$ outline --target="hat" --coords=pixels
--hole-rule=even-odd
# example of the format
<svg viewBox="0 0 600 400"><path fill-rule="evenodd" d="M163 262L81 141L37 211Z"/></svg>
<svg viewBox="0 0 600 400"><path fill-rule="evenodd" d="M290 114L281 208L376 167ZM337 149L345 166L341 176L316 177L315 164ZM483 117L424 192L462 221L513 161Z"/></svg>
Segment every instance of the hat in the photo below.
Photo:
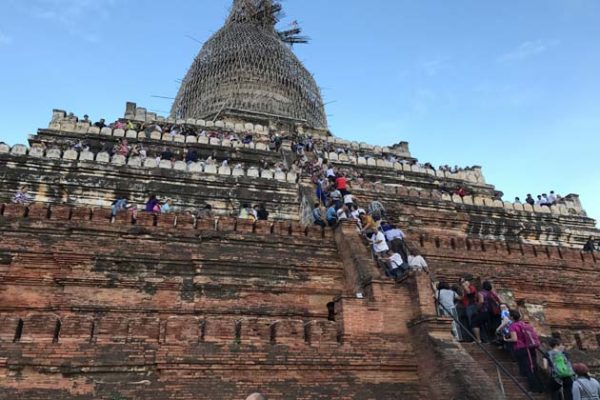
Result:
<svg viewBox="0 0 600 400"><path fill-rule="evenodd" d="M585 364L581 363L576 363L572 365L574 372L578 375L588 375L589 373L589 369Z"/></svg>

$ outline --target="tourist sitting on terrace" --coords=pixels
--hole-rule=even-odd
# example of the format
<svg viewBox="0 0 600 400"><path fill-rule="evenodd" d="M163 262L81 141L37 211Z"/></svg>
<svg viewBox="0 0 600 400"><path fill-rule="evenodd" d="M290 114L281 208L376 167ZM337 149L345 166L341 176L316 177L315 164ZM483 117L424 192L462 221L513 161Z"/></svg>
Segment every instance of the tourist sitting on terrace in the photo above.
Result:
<svg viewBox="0 0 600 400"><path fill-rule="evenodd" d="M522 204L522 203L519 197L515 197L514 205L515 204Z"/></svg>
<svg viewBox="0 0 600 400"><path fill-rule="evenodd" d="M454 194L455 194L461 197L462 199L466 194L466 192L464 188L465 187L459 186L456 189Z"/></svg>
<svg viewBox="0 0 600 400"><path fill-rule="evenodd" d="M131 206L128 202L127 198L125 197L120 197L113 201L113 202L111 206L112 212L112 217L116 216L118 212L125 211L132 207Z"/></svg>
<svg viewBox="0 0 600 400"><path fill-rule="evenodd" d="M376 231L367 231L367 237L370 242L372 246L373 253L376 258L386 255L389 249L386 241L383 232L378 230Z"/></svg>
<svg viewBox="0 0 600 400"><path fill-rule="evenodd" d="M337 210L337 217L338 221L348 220L350 217L350 212L349 208L345 205L342 206L342 207Z"/></svg>
<svg viewBox="0 0 600 400"><path fill-rule="evenodd" d="M565 348L560 339L552 337L549 342L550 350L544 355L542 368L548 372L554 381L550 383L556 383L556 387L549 387L552 391L552 398L567 400L572 400L572 394L573 378L575 373L566 353L565 352Z"/></svg>
<svg viewBox="0 0 600 400"><path fill-rule="evenodd" d="M336 226L338 221L337 218L337 210L335 206L335 204L331 204L329 208L327 209L326 213L326 217L327 223L329 227L334 227Z"/></svg>
<svg viewBox="0 0 600 400"><path fill-rule="evenodd" d="M210 204L206 204L202 209L198 210L196 217L200 219L213 218L214 216L212 209L212 207Z"/></svg>
<svg viewBox="0 0 600 400"><path fill-rule="evenodd" d="M19 188L15 194L12 199L12 202L18 204L27 205L33 202L33 197L28 194L29 187L28 185L24 185Z"/></svg>
<svg viewBox="0 0 600 400"><path fill-rule="evenodd" d="M166 146L162 148L164 149L163 150L160 156L162 160L167 160L171 161L173 158L174 157L172 151L168 148Z"/></svg>
<svg viewBox="0 0 600 400"><path fill-rule="evenodd" d="M94 123L94 127L100 128L101 129L105 127L106 127L105 119L100 119L98 122Z"/></svg>
<svg viewBox="0 0 600 400"><path fill-rule="evenodd" d="M248 203L244 203L239 213L238 218L241 219L246 219L254 221L256 220L256 217L254 213L253 209Z"/></svg>
<svg viewBox="0 0 600 400"><path fill-rule="evenodd" d="M255 205L254 208L254 212L257 220L261 220L265 221L268 220L269 214L264 204L259 204L261 205Z"/></svg>
<svg viewBox="0 0 600 400"><path fill-rule="evenodd" d="M242 142L244 145L249 144L251 144L253 140L253 136L250 134L246 134Z"/></svg>
<svg viewBox="0 0 600 400"><path fill-rule="evenodd" d="M129 155L130 149L127 139L123 138L119 141L119 143L116 150L116 154L126 157Z"/></svg>
<svg viewBox="0 0 600 400"><path fill-rule="evenodd" d="M126 123L122 121L117 120L113 125L113 128L116 129L125 129L126 127Z"/></svg>
<svg viewBox="0 0 600 400"><path fill-rule="evenodd" d="M149 197L148 201L146 203L144 210L146 212L155 212L160 206L159 200L158 200L156 195L152 193Z"/></svg>
<svg viewBox="0 0 600 400"><path fill-rule="evenodd" d="M167 213L171 212L172 200L169 198L167 198L160 206L160 213Z"/></svg>
<svg viewBox="0 0 600 400"><path fill-rule="evenodd" d="M319 203L315 203L312 211L312 215L314 223L314 225L318 225L324 228L326 227L326 223L324 220L321 208L321 204Z"/></svg>
<svg viewBox="0 0 600 400"><path fill-rule="evenodd" d="M400 254L392 251L387 251L378 261L383 264L384 269L386 276L395 278L397 279L403 277L408 271L408 265L404 261Z"/></svg>
<svg viewBox="0 0 600 400"><path fill-rule="evenodd" d="M583 251L586 252L595 252L596 250L595 244L592 236L590 236L586 242L583 247Z"/></svg>
<svg viewBox="0 0 600 400"><path fill-rule="evenodd" d="M531 194L527 194L525 201L528 204L532 206L535 205L535 201Z"/></svg>
<svg viewBox="0 0 600 400"><path fill-rule="evenodd" d="M550 193L547 198L547 199L549 206L555 205L557 203L558 199L559 196L556 195L554 191L550 191Z"/></svg>
<svg viewBox="0 0 600 400"><path fill-rule="evenodd" d="M589 375L589 369L584 363L577 363L572 366L576 376L573 383L572 392L573 400L596 400L600 398L600 383Z"/></svg>
<svg viewBox="0 0 600 400"><path fill-rule="evenodd" d="M91 122L89 118L89 115L85 114L83 117L83 121L82 119L81 122L88 123L92 124L91 123Z"/></svg>
<svg viewBox="0 0 600 400"><path fill-rule="evenodd" d="M198 151L192 148L188 150L185 157L185 161L188 165L194 163L198 162L199 158Z"/></svg>

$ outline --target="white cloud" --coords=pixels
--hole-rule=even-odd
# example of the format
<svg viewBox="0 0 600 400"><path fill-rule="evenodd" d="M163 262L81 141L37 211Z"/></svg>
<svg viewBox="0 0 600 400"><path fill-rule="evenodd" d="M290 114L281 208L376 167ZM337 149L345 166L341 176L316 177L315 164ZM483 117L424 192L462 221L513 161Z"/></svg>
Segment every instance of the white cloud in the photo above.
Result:
<svg viewBox="0 0 600 400"><path fill-rule="evenodd" d="M0 32L0 46L4 45L8 45L12 44L13 40L13 38L12 37L7 35L2 32Z"/></svg>
<svg viewBox="0 0 600 400"><path fill-rule="evenodd" d="M510 62L522 60L532 57L534 57L544 53L553 47L559 44L559 41L555 40L551 41L535 40L537 41L527 41L522 43L514 49L504 54L499 57L499 61L504 62Z"/></svg>

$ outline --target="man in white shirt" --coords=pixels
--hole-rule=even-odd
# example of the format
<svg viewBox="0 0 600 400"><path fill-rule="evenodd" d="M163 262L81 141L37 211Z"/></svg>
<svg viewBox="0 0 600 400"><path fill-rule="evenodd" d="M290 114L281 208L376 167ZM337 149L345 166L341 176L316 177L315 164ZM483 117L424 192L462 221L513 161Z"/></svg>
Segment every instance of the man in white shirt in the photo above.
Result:
<svg viewBox="0 0 600 400"><path fill-rule="evenodd" d="M349 207L351 207L354 202L354 198L352 194L350 193L346 193L348 194L344 195L344 204Z"/></svg>
<svg viewBox="0 0 600 400"><path fill-rule="evenodd" d="M554 191L551 191L547 198L549 206L550 205L555 205L557 201L557 196L556 196Z"/></svg>
<svg viewBox="0 0 600 400"><path fill-rule="evenodd" d="M326 171L326 176L327 178L332 177L334 177L334 179L336 175L335 174L334 168L330 166Z"/></svg>
<svg viewBox="0 0 600 400"><path fill-rule="evenodd" d="M381 258L381 262L382 261L386 263L386 275L392 277L397 278L403 275L406 271L404 261L400 254L393 252L388 252L388 257Z"/></svg>
<svg viewBox="0 0 600 400"><path fill-rule="evenodd" d="M419 254L415 251L414 254L409 254L408 257L408 263L411 269L411 270L428 272L428 265L424 258Z"/></svg>
<svg viewBox="0 0 600 400"><path fill-rule="evenodd" d="M371 233L367 235L372 245L373 251L376 256L382 256L386 255L386 254L389 249L384 235L380 230L375 233Z"/></svg>

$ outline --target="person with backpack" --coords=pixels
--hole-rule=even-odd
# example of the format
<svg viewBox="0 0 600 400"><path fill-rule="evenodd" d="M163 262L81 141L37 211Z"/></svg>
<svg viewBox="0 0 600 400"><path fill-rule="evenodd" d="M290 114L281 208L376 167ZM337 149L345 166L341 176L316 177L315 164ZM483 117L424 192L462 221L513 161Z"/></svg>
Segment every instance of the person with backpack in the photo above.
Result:
<svg viewBox="0 0 600 400"><path fill-rule="evenodd" d="M514 354L517 360L521 374L527 377L529 390L535 393L543 393L543 386L538 375L538 367L536 355L536 351L540 345L540 341L538 336L532 326L522 321L520 312L516 310L510 310L510 316L513 322L509 327L509 337L504 339L506 342L513 343Z"/></svg>
<svg viewBox="0 0 600 400"><path fill-rule="evenodd" d="M566 355L564 346L559 338L552 338L549 343L551 348L546 355L543 361L543 366L544 370L549 371L552 379L551 384L557 383L553 388L552 396L553 400L572 400L572 392L573 378L575 374L571 364Z"/></svg>
<svg viewBox="0 0 600 400"><path fill-rule="evenodd" d="M573 400L600 400L600 383L589 375L589 368L584 364L579 363L577 364L573 364L573 369L576 375L576 379L573 383L572 390L572 396Z"/></svg>
<svg viewBox="0 0 600 400"><path fill-rule="evenodd" d="M496 325L493 323L493 319L497 319L500 313L498 297L492 290L492 284L488 281L484 281L482 285L482 290L479 291L477 297L477 313L473 321L473 332L478 342L485 341L490 341L493 336L493 332Z"/></svg>

